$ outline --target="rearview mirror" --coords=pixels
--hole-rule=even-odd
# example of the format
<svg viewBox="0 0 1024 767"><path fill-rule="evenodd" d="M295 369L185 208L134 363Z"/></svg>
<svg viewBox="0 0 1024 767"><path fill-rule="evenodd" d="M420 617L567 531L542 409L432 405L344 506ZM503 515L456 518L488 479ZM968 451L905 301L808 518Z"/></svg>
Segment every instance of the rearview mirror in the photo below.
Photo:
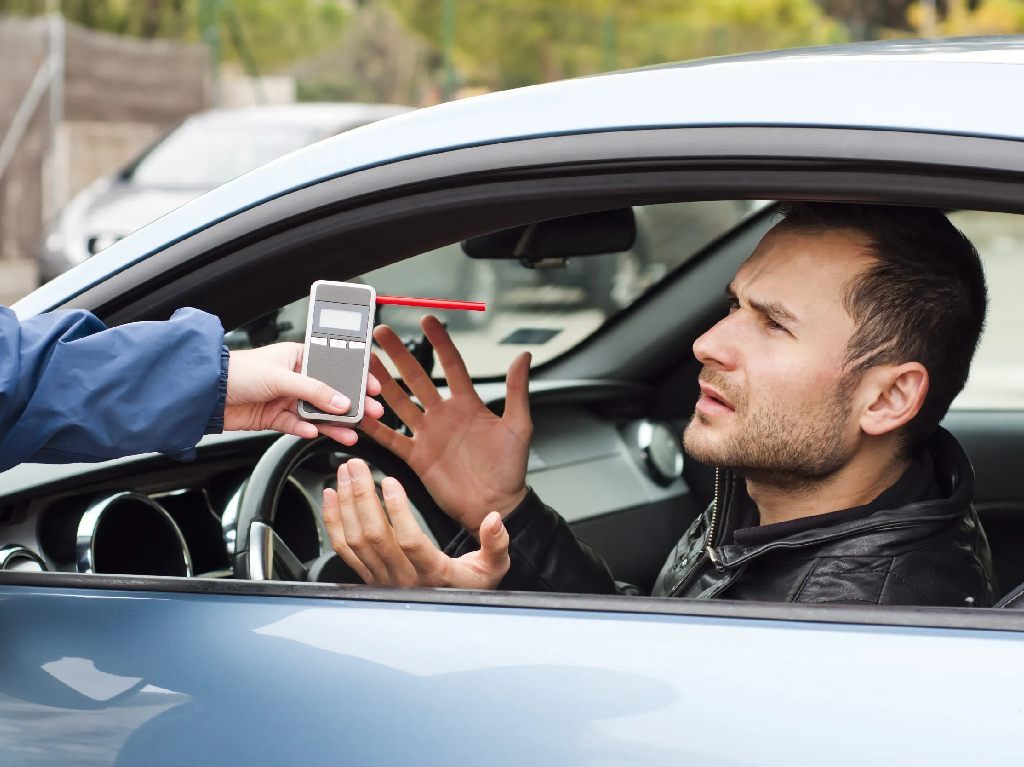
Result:
<svg viewBox="0 0 1024 767"><path fill-rule="evenodd" d="M624 208L572 216L533 223L472 238L462 242L463 251L473 259L517 259L530 268L548 260L563 260L569 257L600 255L630 250L636 239L636 222L632 208Z"/></svg>

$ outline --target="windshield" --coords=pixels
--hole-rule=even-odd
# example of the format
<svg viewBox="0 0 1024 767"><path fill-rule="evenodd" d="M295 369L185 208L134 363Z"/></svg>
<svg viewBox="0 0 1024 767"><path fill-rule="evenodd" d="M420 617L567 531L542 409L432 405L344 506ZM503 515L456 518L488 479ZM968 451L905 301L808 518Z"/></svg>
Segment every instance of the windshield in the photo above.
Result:
<svg viewBox="0 0 1024 767"><path fill-rule="evenodd" d="M532 352L532 365L540 365L572 348L599 328L610 317L627 307L668 274L765 205L759 201L703 201L633 207L637 235L632 247L618 252L567 259L563 266L529 269L516 260L469 259L458 242L351 279L374 286L378 294L448 298L486 302L486 312L432 312L446 322L473 378L502 377L513 357L525 350ZM308 297L282 308L277 314L228 335L228 346L241 348L277 340L303 341L307 319ZM377 321L392 326L401 337L419 338L419 318L428 310L386 305L377 307Z"/></svg>
<svg viewBox="0 0 1024 767"><path fill-rule="evenodd" d="M139 185L212 189L257 167L316 140L321 135L306 126L255 122L251 121L202 120L186 122L150 150L128 174L128 178Z"/></svg>

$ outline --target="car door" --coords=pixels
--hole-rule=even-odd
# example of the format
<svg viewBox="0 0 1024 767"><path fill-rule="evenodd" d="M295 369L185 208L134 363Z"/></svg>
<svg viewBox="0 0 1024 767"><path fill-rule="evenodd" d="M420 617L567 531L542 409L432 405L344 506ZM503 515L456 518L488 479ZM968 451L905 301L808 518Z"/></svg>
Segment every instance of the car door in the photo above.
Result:
<svg viewBox="0 0 1024 767"><path fill-rule="evenodd" d="M119 765L227 761L272 764L317 758L367 763L685 763L712 764L896 761L962 764L967 758L1009 762L1020 717L1022 617L1017 612L743 604L568 595L379 590L324 584L4 572L0 587L6 609L0 710L5 714L4 752L12 764L76 762ZM1003 195L1007 164L1024 166L1019 147L1000 155L999 180L950 158L974 157L962 137L924 137L916 160L943 161L924 179L906 171L908 147L899 136L820 135L820 130L673 130L550 137L518 146L478 147L401 162L317 184L216 221L95 283L84 271L79 291L68 288L64 306L89 306L114 323L158 316L184 301L216 310L233 327L283 296L297 297L325 265L353 274L473 234L548 216L671 196L781 198L814 184L819 194L852 195L892 185L904 199L964 198ZM695 261L677 290L657 291L578 348L537 371L538 401L582 379L595 385L583 400L600 405L602 380L641 386L663 380L640 411L663 418L685 417L685 405L665 394L673 381L686 379L691 339L721 310L720 289L736 267L727 258ZM806 161L838 154L844 162L809 172ZM739 148L759 158L758 172L734 161ZM628 514L608 529L629 536ZM262 274L239 291L240 275ZM985 724L965 733L962 722Z"/></svg>
<svg viewBox="0 0 1024 767"><path fill-rule="evenodd" d="M871 760L952 765L981 758L992 764L1015 764L1013 736L1019 722L1021 623L1018 614L991 612L967 631L946 616L844 608L722 604L642 603L626 598L383 592L334 586L150 581L95 577L51 585L6 582L0 589L5 617L0 696L5 764L149 765L239 763L259 765L327 761L360 764L668 764L862 764ZM984 737L962 731L963 722L984 723Z"/></svg>

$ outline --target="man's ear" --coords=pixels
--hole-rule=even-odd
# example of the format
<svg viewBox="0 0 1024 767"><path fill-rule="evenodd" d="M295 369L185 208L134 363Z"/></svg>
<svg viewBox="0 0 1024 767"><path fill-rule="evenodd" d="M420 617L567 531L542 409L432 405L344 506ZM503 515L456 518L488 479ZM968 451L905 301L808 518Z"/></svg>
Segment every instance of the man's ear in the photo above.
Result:
<svg viewBox="0 0 1024 767"><path fill-rule="evenodd" d="M867 405L861 412L860 423L861 429L869 435L880 436L891 432L905 425L917 415L923 405L929 386L929 376L926 368L918 362L909 362L898 365L885 365L874 368L867 372L861 383Z"/></svg>

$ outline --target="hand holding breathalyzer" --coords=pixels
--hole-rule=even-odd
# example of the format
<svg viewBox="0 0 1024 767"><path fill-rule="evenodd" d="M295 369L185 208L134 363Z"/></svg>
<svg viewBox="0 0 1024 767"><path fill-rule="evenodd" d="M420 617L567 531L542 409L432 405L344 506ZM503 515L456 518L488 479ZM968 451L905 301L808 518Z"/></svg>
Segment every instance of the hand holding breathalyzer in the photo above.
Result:
<svg viewBox="0 0 1024 767"><path fill-rule="evenodd" d="M353 408L343 413L327 409L313 401L299 401L298 414L307 420L352 425L359 424L364 416L363 403L369 379L370 352L376 304L386 304L483 311L485 304L442 299L378 296L371 285L318 280L311 287L302 369L303 374L327 384L353 403Z"/></svg>
<svg viewBox="0 0 1024 767"><path fill-rule="evenodd" d="M296 403L300 399L314 404L329 413L343 414L352 408L351 399L322 382L302 375L298 372L303 362L303 346L296 343L279 343L257 349L232 351L229 358L224 424L224 430L257 430L270 429L306 438L315 437L321 432L348 446L357 442L357 435L352 429L334 425L318 427L299 418L296 412ZM370 418L379 418L383 413L382 404L368 398L360 402L360 411ZM374 396L380 393L380 385L373 376L368 376L365 391Z"/></svg>

